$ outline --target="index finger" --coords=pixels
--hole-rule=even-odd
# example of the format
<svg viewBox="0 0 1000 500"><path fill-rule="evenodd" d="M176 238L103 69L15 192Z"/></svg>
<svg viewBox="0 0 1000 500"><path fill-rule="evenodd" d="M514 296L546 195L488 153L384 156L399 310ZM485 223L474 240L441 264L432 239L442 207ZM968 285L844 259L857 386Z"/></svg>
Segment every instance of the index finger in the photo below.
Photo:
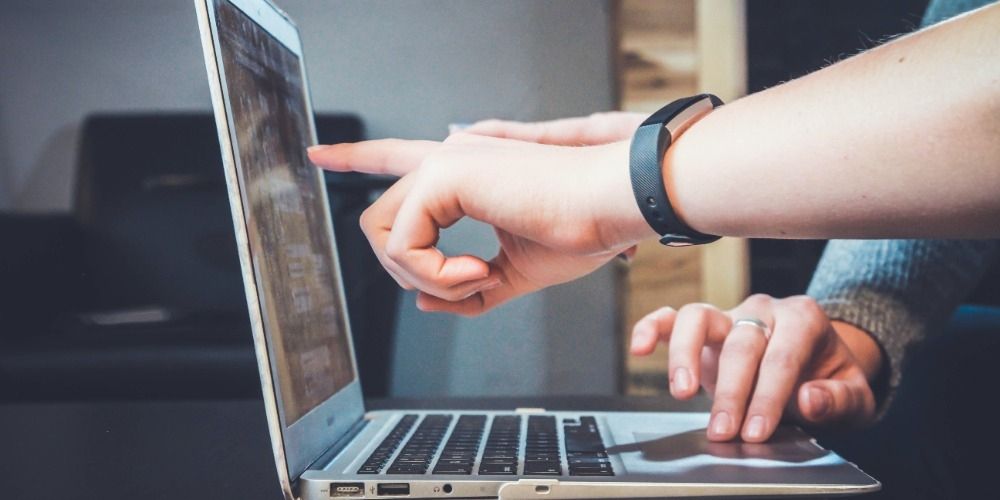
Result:
<svg viewBox="0 0 1000 500"><path fill-rule="evenodd" d="M318 166L327 170L343 172L351 171L372 174L403 176L418 168L426 157L441 146L441 142L420 140L382 139L350 143L312 146L308 150L309 159Z"/></svg>

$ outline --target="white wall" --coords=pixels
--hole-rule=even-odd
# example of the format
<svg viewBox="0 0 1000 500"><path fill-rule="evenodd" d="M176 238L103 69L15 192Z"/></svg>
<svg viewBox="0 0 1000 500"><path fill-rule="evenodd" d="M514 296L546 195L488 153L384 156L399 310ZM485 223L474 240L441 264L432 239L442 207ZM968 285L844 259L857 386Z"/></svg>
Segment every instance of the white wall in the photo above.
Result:
<svg viewBox="0 0 1000 500"><path fill-rule="evenodd" d="M521 119L544 119L608 109L613 105L609 6L607 1L408 1L330 2L278 0L301 26L316 111L351 111L363 117L371 137L443 138L447 124L497 116ZM208 110L210 105L193 4L187 0L48 0L6 0L0 30L0 208L28 212L65 211L70 207L78 126L85 115L97 111ZM590 280L533 296L476 321L417 313L409 297L402 306L399 351L394 387L398 393L416 395L435 391L512 393L557 392L611 392L613 380L616 320L609 270ZM492 233L473 224L462 224L445 239L445 247L492 253ZM558 360L575 349L574 357Z"/></svg>

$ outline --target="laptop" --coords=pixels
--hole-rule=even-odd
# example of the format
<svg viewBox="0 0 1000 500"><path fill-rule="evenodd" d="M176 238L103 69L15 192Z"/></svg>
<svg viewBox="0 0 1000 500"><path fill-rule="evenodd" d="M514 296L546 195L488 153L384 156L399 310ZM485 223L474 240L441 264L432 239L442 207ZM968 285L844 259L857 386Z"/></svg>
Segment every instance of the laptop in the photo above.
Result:
<svg viewBox="0 0 1000 500"><path fill-rule="evenodd" d="M547 412L536 408L506 411L365 411L353 349L338 258L322 173L308 161L305 149L317 141L298 30L288 16L267 0L196 0L204 51L250 317L273 455L282 490L287 499L374 498L605 498L803 496L856 494L878 490L881 484L831 451L825 450L798 428L782 427L768 444L712 443L705 438L706 413Z"/></svg>

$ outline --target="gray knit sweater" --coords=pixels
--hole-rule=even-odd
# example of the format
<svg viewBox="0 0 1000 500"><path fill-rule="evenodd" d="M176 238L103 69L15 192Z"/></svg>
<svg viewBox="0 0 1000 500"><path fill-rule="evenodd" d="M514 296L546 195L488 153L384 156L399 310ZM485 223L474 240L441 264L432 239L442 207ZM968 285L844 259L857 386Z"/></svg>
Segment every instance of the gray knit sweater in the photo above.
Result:
<svg viewBox="0 0 1000 500"><path fill-rule="evenodd" d="M888 372L887 387L878 388L882 395L880 407L884 410L901 378L900 370L907 348L929 335L939 331L953 311L978 283L984 272L1000 254L1000 241L936 240L834 240L828 244L807 292L818 301L830 318L852 324L872 334L884 351Z"/></svg>
<svg viewBox="0 0 1000 500"><path fill-rule="evenodd" d="M902 375L900 371L907 348L929 335L939 331L953 311L978 283L984 272L1000 255L1000 241L914 240L882 240L856 241L834 240L827 246L807 293L817 299L830 318L850 323L872 334L884 351L887 371L886 387L882 387L881 414L886 409ZM926 26L990 3L984 0L933 0L927 8L922 24Z"/></svg>

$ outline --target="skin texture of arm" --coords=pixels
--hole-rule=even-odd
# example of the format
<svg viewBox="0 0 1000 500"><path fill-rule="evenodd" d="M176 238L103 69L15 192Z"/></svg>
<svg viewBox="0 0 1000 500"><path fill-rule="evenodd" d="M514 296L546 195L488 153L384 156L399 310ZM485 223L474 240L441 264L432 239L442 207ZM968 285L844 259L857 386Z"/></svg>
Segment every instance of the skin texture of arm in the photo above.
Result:
<svg viewBox="0 0 1000 500"><path fill-rule="evenodd" d="M1000 230L1000 132L1000 4L993 4L850 58L806 76L726 105L697 123L670 148L664 163L668 192L684 220L697 230L721 235L786 238L994 237Z"/></svg>

